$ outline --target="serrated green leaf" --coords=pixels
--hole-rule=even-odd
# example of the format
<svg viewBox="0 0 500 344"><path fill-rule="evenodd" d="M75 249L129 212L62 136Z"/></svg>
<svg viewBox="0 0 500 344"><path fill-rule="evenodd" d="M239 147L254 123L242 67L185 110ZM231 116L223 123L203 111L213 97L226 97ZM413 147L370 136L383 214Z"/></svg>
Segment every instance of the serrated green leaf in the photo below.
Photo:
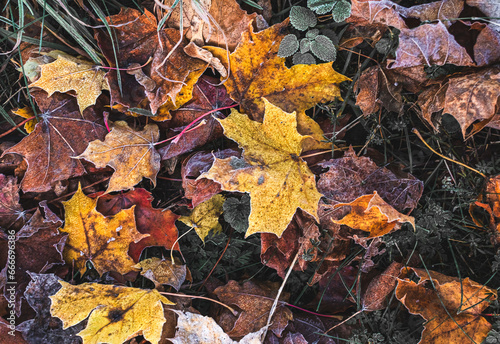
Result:
<svg viewBox="0 0 500 344"><path fill-rule="evenodd" d="M294 65L303 64L315 64L316 62L314 56L309 53L302 54L298 52L293 56L292 61Z"/></svg>
<svg viewBox="0 0 500 344"><path fill-rule="evenodd" d="M246 232L249 226L248 218L250 214L251 207L250 206L250 197L246 192L240 199L233 197L228 198L224 203L223 208L223 212L224 220L234 228L237 232L244 233Z"/></svg>
<svg viewBox="0 0 500 344"><path fill-rule="evenodd" d="M310 51L310 47L312 40L308 39L309 38L305 38L301 40L300 45L300 53L303 54L304 54Z"/></svg>
<svg viewBox="0 0 500 344"><path fill-rule="evenodd" d="M314 39L319 33L319 30L317 29L312 29L306 32L306 38Z"/></svg>
<svg viewBox="0 0 500 344"><path fill-rule="evenodd" d="M315 39L311 44L310 48L312 53L317 57L322 60L327 62L334 61L336 57L336 49L331 40L327 37L323 35L318 35Z"/></svg>
<svg viewBox="0 0 500 344"><path fill-rule="evenodd" d="M351 16L351 5L348 1L342 0L338 0L334 5L332 12L333 20L336 22L342 22Z"/></svg>
<svg viewBox="0 0 500 344"><path fill-rule="evenodd" d="M318 14L324 14L332 10L334 6L335 2L335 0L308 0L307 3L308 8L312 10Z"/></svg>
<svg viewBox="0 0 500 344"><path fill-rule="evenodd" d="M315 13L309 9L299 6L292 6L290 13L290 22L294 28L301 31L305 31L310 27L314 27L317 23L317 19Z"/></svg>
<svg viewBox="0 0 500 344"><path fill-rule="evenodd" d="M279 57L283 57L285 58L293 55L299 48L299 43L296 36L293 34L287 34L282 40L279 47L278 54Z"/></svg>

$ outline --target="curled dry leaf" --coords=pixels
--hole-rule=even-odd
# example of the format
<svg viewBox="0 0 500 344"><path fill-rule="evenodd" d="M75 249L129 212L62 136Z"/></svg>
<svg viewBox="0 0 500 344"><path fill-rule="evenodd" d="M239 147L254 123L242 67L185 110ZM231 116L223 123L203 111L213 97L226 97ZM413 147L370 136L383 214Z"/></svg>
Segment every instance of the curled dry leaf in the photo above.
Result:
<svg viewBox="0 0 500 344"><path fill-rule="evenodd" d="M156 257L152 257L141 261L133 267L142 269L141 274L142 275L153 282L156 288L160 287L163 284L169 285L173 287L178 291L186 278L187 269L186 265L181 265L177 263L173 264L171 260L167 259L161 259Z"/></svg>
<svg viewBox="0 0 500 344"><path fill-rule="evenodd" d="M362 298L363 309L367 311L383 310L387 305L388 299L398 283L398 278L400 271L403 266L401 263L396 262L392 262L386 270L379 275L374 277L370 282Z"/></svg>
<svg viewBox="0 0 500 344"><path fill-rule="evenodd" d="M88 318L87 326L77 334L83 339L83 344L95 344L104 342L112 344L120 344L138 335L143 335L145 339L155 344L160 341L163 324L165 323L163 304L167 305L174 304L154 289L150 290L93 283L86 283L75 286L60 280L62 287L56 294L50 297L51 301L50 311L53 317L57 317L63 321L64 329L78 324Z"/></svg>
<svg viewBox="0 0 500 344"><path fill-rule="evenodd" d="M475 206L480 207L487 211L490 217L489 221L489 225L491 230L491 241L493 245L498 246L500 243L500 175L490 177L486 185L485 196L481 195L477 201L471 205L469 210L471 214ZM478 226L482 225L475 220L474 220ZM474 216L471 217L474 219Z"/></svg>
<svg viewBox="0 0 500 344"><path fill-rule="evenodd" d="M149 235L139 233L136 229L134 213L134 207L122 210L112 217L105 217L95 209L97 201L86 196L80 188L69 201L63 202L65 210L65 219L64 228L59 228L63 232L69 234L63 254L68 265L74 263L75 268L83 274L86 270L86 262L91 261L94 267L100 275L109 271L115 271L124 274L135 270L133 260L127 253L130 243L139 241Z"/></svg>
<svg viewBox="0 0 500 344"><path fill-rule="evenodd" d="M249 31L243 33L241 42L233 53L229 57L231 68L231 75L224 85L233 100L240 104L243 111L256 120L262 120L265 111L264 98L287 112L304 111L322 102L331 101L340 97L339 83L350 79L334 71L331 63L315 65L296 65L288 69L285 65L285 59L278 56L279 43L287 33L288 20L255 34L253 27L249 25ZM228 65L227 53L225 49L219 48L207 47L212 53L222 61L224 65Z"/></svg>
<svg viewBox="0 0 500 344"><path fill-rule="evenodd" d="M220 300L227 305L239 307L238 316L234 315L225 308L217 319L218 323L231 338L240 338L252 332L258 331L266 325L268 316L279 288L279 283L264 282L258 283L251 281L247 281L240 285L238 282L231 280L226 285L216 288L214 292ZM279 303L274 313L270 330L279 337L293 316L292 312L282 304ZM282 293L279 300L286 301L289 296L287 293Z"/></svg>
<svg viewBox="0 0 500 344"><path fill-rule="evenodd" d="M96 31L96 38L101 49L109 64L113 67L128 69L134 64L145 65L152 56L151 64L143 68L145 76L149 78L156 87L149 91L136 81L135 76L129 74L125 71L120 71L120 77L122 81L122 90L119 86L117 72L111 69L106 75L111 91L111 102L120 104L127 108L146 108L145 99L148 99L151 112L157 115L152 119L160 121L171 119L169 111L179 107L191 99L193 86L207 67L207 63L199 59L191 57L185 53L183 49L188 43L186 39L181 40L180 45L173 51L174 47L181 38L178 29L168 29L157 32L158 23L154 15L146 9L143 14L137 10L130 8L122 8L120 13L106 18L107 22L114 24L113 30L118 38L116 42L111 39L106 31ZM116 43L116 61L113 46ZM119 66L115 65L118 60Z"/></svg>
<svg viewBox="0 0 500 344"><path fill-rule="evenodd" d="M84 151L90 141L104 138L106 131L102 121L102 108L98 106L93 106L80 113L75 99L67 95L56 93L49 98L45 92L35 90L31 91L41 111L39 123L35 125L35 130L16 145L6 150L3 155L12 153L22 155L27 162L28 168L21 183L22 191L27 192L48 192L54 184L59 181L82 175L86 172L82 162L73 158Z"/></svg>
<svg viewBox="0 0 500 344"><path fill-rule="evenodd" d="M222 231L222 227L219 222L219 218L223 211L223 206L225 199L223 195L215 195L208 200L197 205L189 216L183 216L178 220L193 228L194 228L200 239L204 242L205 237L209 234L210 231L217 232Z"/></svg>
<svg viewBox="0 0 500 344"><path fill-rule="evenodd" d="M160 157L153 145L158 141L159 135L159 130L157 124L147 124L142 131L136 131L130 128L126 122L122 121L112 122L112 129L106 136L104 141L96 140L91 142L83 153L77 158L83 158L93 163L99 168L103 168L110 165L115 171L110 180L106 193L124 190L131 189L142 180L143 176L149 179L156 186L156 176L160 168Z"/></svg>
<svg viewBox="0 0 500 344"><path fill-rule="evenodd" d="M251 120L246 116L233 109L231 115L220 121L224 129L224 135L238 143L244 150L243 159L234 158L216 159L210 170L199 177L211 179L221 184L223 190L228 191L249 192L251 199L251 212L249 218L249 226L246 236L256 233L273 233L280 237L290 222L297 209L300 208L318 220L317 212L318 202L322 195L317 191L315 178L305 162L299 157L303 148L303 142L308 137L300 135L297 131L297 122L295 113L287 113L264 99L266 111L263 123Z"/></svg>
<svg viewBox="0 0 500 344"><path fill-rule="evenodd" d="M260 21L264 21L262 17L256 13L248 14L240 8L239 4L234 0L205 0L199 2L200 6L196 9L193 8L192 2L188 1L183 4L183 23L187 38L200 46L207 45L220 47L225 49L227 44L228 50L233 51L241 40L241 34L249 29L248 27L256 17L260 17ZM179 18L180 20L179 7L178 5L172 13L168 21L168 25L176 29L180 29ZM210 18L210 24L203 20L198 13L203 10L199 8L201 7L207 12L205 18ZM175 0L168 0L164 2L165 5L172 6Z"/></svg>
<svg viewBox="0 0 500 344"><path fill-rule="evenodd" d="M150 234L137 242L131 242L128 253L135 262L139 262L141 254L144 248L152 246L162 246L168 250L174 249L178 251L179 245L175 243L178 237L178 232L174 222L180 217L167 209L152 208L153 196L149 192L141 188L133 190L113 195L109 194L100 195L97 200L97 211L108 217L116 215L123 209L128 209L135 205L134 212L137 229L141 234Z"/></svg>
<svg viewBox="0 0 500 344"><path fill-rule="evenodd" d="M396 290L396 297L403 303L410 313L421 315L426 321L419 344L436 343L481 343L486 337L492 326L481 314L497 296L497 291L475 282L467 278L461 280L432 271L408 267L401 270ZM416 282L411 277L414 273L416 277Z"/></svg>
<svg viewBox="0 0 500 344"><path fill-rule="evenodd" d="M64 54L60 54L54 62L40 65L41 71L41 77L35 82L30 84L30 87L38 87L46 91L49 97L56 92L65 93L69 91L75 91L77 95L77 101L81 114L88 107L95 104L97 99L103 90L110 90L108 83L104 78L105 72L92 64L92 62L77 58Z"/></svg>
<svg viewBox="0 0 500 344"><path fill-rule="evenodd" d="M464 138L467 138L476 133L485 127L489 127L500 129L500 117L497 111L498 101L500 93L500 68L496 67L493 67L465 75L453 76L444 81L443 84L433 85L419 95L417 103L421 109L421 116L436 130L436 126L433 122L432 117L433 113L443 110L443 113L449 113L457 120L460 125Z"/></svg>
<svg viewBox="0 0 500 344"><path fill-rule="evenodd" d="M369 238L382 236L400 228L402 223L409 222L415 229L415 220L413 217L401 214L381 198L375 190L374 195L364 195L349 203L338 203L333 208L337 208L345 206L350 206L351 210L346 216L339 220L331 219L335 223L345 225L355 229L359 229L370 233Z"/></svg>

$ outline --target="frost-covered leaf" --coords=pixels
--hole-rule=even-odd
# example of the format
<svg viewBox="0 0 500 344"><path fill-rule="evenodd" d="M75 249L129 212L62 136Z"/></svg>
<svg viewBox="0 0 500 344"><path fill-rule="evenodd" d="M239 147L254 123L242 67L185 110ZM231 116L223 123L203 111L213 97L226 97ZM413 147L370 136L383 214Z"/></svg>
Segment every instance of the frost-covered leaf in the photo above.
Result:
<svg viewBox="0 0 500 344"><path fill-rule="evenodd" d="M305 38L300 41L300 53L303 54L304 54L310 51L311 45L312 40L308 38Z"/></svg>
<svg viewBox="0 0 500 344"><path fill-rule="evenodd" d="M287 34L283 39L280 44L280 46L278 52L278 56L283 57L285 58L293 55L299 48L299 43L296 36L293 34Z"/></svg>
<svg viewBox="0 0 500 344"><path fill-rule="evenodd" d="M318 35L310 45L310 48L313 54L320 59L326 61L334 61L336 58L336 49L331 40L327 37L323 35Z"/></svg>
<svg viewBox="0 0 500 344"><path fill-rule="evenodd" d="M333 9L333 8L335 4L335 0L308 0L307 3L308 8L312 10L318 14L325 14Z"/></svg>
<svg viewBox="0 0 500 344"><path fill-rule="evenodd" d="M309 64L314 64L317 62L316 61L313 55L309 53L301 54L303 53L297 53L293 56L292 61L294 65L304 64L311 65Z"/></svg>
<svg viewBox="0 0 500 344"><path fill-rule="evenodd" d="M296 30L305 31L310 27L314 27L317 23L317 19L315 14L309 9L304 7L298 6L292 6L290 13L290 22Z"/></svg>
<svg viewBox="0 0 500 344"><path fill-rule="evenodd" d="M249 225L248 218L250 214L250 197L246 192L240 199L233 197L228 198L225 202L223 206L224 216L224 220L230 224L235 230L242 233L247 230Z"/></svg>
<svg viewBox="0 0 500 344"><path fill-rule="evenodd" d="M333 20L336 22L342 22L351 16L351 5L348 1L342 0L338 0L334 5L332 12Z"/></svg>

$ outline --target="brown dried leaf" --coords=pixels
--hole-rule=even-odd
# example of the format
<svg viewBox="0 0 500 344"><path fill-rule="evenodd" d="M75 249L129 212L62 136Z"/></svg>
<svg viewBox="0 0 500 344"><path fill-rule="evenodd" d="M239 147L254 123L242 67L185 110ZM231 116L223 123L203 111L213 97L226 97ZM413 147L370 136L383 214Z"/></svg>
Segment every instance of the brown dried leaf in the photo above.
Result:
<svg viewBox="0 0 500 344"><path fill-rule="evenodd" d="M102 121L102 110L93 106L80 113L75 99L67 95L56 93L49 98L45 91L31 91L41 111L40 120L32 133L16 145L6 150L3 154L15 153L23 156L28 164L28 169L21 183L22 191L27 192L44 192L49 191L55 182L84 174L86 172L82 162L74 158L85 150L90 141L104 138L106 131Z"/></svg>
<svg viewBox="0 0 500 344"><path fill-rule="evenodd" d="M279 283L265 282L258 283L253 281L244 282L241 286L238 282L231 280L224 286L219 287L213 292L218 296L219 300L228 305L238 307L239 311L237 317L224 308L217 320L218 323L231 338L239 338L244 336L251 332L256 332L266 325L268 316L277 293L279 287ZM278 304L274 313L270 330L279 337L289 321L293 319L292 312L282 304ZM289 297L287 293L282 293L279 300L286 301Z"/></svg>
<svg viewBox="0 0 500 344"><path fill-rule="evenodd" d="M410 313L421 315L426 321L419 344L430 343L467 343L471 342L480 343L485 339L492 326L481 314L497 296L497 291L475 282L467 278L461 280L432 271L414 268L402 268L396 289L396 297L403 303ZM409 278L416 273L417 282Z"/></svg>
<svg viewBox="0 0 500 344"><path fill-rule="evenodd" d="M9 227L15 223L19 219L23 217L23 210L19 202L19 187L17 183L17 178L12 176L6 176L0 173L0 227L5 229L9 229Z"/></svg>
<svg viewBox="0 0 500 344"><path fill-rule="evenodd" d="M432 119L433 113L441 110L445 113L451 114L458 122L462 130L463 137L467 138L476 133L485 127L500 128L498 122L500 118L497 112L498 100L500 93L500 68L496 67L493 67L465 75L453 76L451 77L441 85L434 85L429 88L420 95L417 104L420 105L422 112L421 116L430 124L435 128Z"/></svg>
<svg viewBox="0 0 500 344"><path fill-rule="evenodd" d="M142 269L141 274L142 275L153 282L158 289L163 284L169 285L173 287L178 291L186 278L187 265L174 264L171 260L152 257L141 261L133 267Z"/></svg>
<svg viewBox="0 0 500 344"><path fill-rule="evenodd" d="M473 66L475 65L471 58L467 53L466 49L458 44L455 39L447 30L445 25L440 21L435 24L425 24L412 29L402 29L399 38L399 46L396 52L396 60L388 68L410 67L422 65L429 66L436 65L453 64L459 66Z"/></svg>
<svg viewBox="0 0 500 344"><path fill-rule="evenodd" d="M362 299L363 309L367 311L373 311L385 309L387 305L387 299L394 290L398 282L398 278L400 271L403 266L401 263L396 262L392 262L390 266L381 274L372 279L363 295Z"/></svg>

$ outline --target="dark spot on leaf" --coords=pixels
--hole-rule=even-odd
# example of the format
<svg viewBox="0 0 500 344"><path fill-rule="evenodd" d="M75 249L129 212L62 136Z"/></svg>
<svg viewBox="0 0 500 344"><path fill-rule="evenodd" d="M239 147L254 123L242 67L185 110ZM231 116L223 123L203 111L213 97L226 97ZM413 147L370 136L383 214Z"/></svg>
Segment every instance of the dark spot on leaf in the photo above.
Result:
<svg viewBox="0 0 500 344"><path fill-rule="evenodd" d="M113 323L117 322L123 319L123 310L117 309L112 309L108 314L108 319Z"/></svg>
<svg viewBox="0 0 500 344"><path fill-rule="evenodd" d="M265 179L264 176L260 176L258 179L258 185L259 185L263 184Z"/></svg>

